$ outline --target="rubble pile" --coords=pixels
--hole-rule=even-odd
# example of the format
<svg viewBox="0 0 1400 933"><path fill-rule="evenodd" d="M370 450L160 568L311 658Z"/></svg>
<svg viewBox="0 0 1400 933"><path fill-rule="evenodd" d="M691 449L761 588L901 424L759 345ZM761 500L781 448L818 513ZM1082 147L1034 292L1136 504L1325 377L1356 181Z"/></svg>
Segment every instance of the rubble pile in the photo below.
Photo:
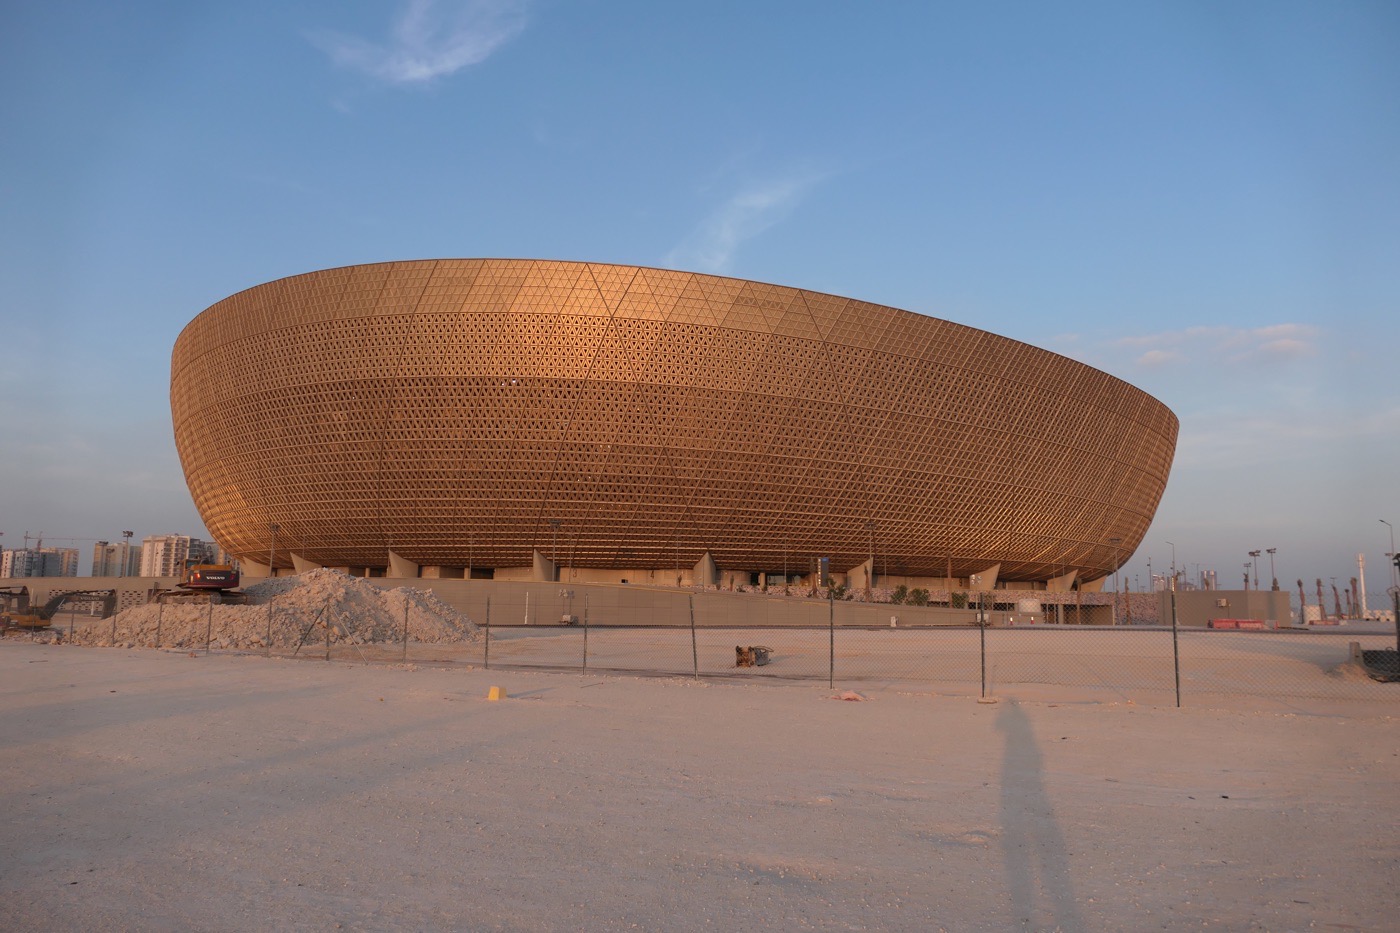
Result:
<svg viewBox="0 0 1400 933"><path fill-rule="evenodd" d="M473 622L429 592L408 587L381 589L369 581L333 570L319 569L293 577L277 577L245 588L249 603L242 605L150 604L129 609L111 618L92 622L75 631L74 642L87 645L137 647L203 647L207 642L216 648L295 648L303 639L310 644L325 644L328 626L332 645L402 642L406 626L409 641L438 644L476 641L479 631Z"/></svg>

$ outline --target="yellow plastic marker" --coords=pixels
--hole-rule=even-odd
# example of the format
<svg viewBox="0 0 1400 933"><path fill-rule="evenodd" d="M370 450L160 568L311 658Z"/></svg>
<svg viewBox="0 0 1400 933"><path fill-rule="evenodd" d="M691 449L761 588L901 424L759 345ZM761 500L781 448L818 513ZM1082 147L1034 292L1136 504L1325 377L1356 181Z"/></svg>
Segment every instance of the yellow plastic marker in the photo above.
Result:
<svg viewBox="0 0 1400 933"><path fill-rule="evenodd" d="M498 701L507 698L507 695L504 689L498 686L491 686L488 693L488 701Z"/></svg>

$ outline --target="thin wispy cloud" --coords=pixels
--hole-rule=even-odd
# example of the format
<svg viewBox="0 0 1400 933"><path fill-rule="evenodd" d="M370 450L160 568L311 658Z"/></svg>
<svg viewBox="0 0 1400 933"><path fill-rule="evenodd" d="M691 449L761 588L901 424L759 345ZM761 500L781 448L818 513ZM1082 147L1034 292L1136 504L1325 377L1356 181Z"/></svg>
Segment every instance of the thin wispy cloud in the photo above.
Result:
<svg viewBox="0 0 1400 933"><path fill-rule="evenodd" d="M704 219L690 235L664 257L666 266L716 273L727 272L736 253L742 244L781 222L812 188L827 176L822 172L800 171L745 187L724 201Z"/></svg>
<svg viewBox="0 0 1400 933"><path fill-rule="evenodd" d="M1159 367L1178 363L1191 364L1212 361L1234 363L1266 362L1305 358L1316 354L1320 330L1314 326L1294 323L1284 323L1251 329L1234 328L1223 326L1197 326L1179 330L1120 338L1112 343L1118 348L1137 352L1136 363L1142 366Z"/></svg>
<svg viewBox="0 0 1400 933"><path fill-rule="evenodd" d="M307 36L337 64L394 85L424 84L482 62L526 27L526 13L524 0L468 0L464 2L439 2L435 0L408 0L393 23L387 41L376 42L327 30Z"/></svg>
<svg viewBox="0 0 1400 933"><path fill-rule="evenodd" d="M1175 351L1154 349L1144 353L1137 358L1137 364L1145 366L1163 366L1179 361L1182 357Z"/></svg>
<svg viewBox="0 0 1400 933"><path fill-rule="evenodd" d="M1183 417L1177 452L1177 465L1200 467L1217 467L1277 463L1281 451L1330 452L1331 456L1344 458L1359 450L1394 452L1395 438L1400 437L1400 406L1393 405L1370 410L1320 405L1304 412L1292 411L1279 415L1262 414L1231 408L1192 412Z"/></svg>
<svg viewBox="0 0 1400 933"><path fill-rule="evenodd" d="M1365 381L1347 373L1358 364L1335 351L1338 334L1312 324L1286 322L1250 328L1225 325L1199 325L1174 330L1087 341L1087 345L1065 348L1074 356L1135 383L1166 403L1181 419L1174 467L1217 471L1277 469L1281 463L1319 457L1342 470L1347 463L1394 462L1400 447L1400 405L1364 389Z"/></svg>

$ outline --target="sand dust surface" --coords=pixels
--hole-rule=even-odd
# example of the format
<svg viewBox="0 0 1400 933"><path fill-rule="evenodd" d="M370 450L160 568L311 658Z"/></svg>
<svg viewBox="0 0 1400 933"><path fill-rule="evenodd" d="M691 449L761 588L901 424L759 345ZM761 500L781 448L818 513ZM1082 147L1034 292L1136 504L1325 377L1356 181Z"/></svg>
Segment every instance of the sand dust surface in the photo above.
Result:
<svg viewBox="0 0 1400 933"><path fill-rule="evenodd" d="M743 683L398 665L350 665L238 655L48 645L9 640L0 644L0 929L298 930L302 929L697 930L757 925L780 929L903 930L1394 929L1400 844L1394 789L1400 785L1400 732L1390 706L1358 703L1308 712L1160 708L1123 702L997 703L872 686L850 691L809 683ZM504 687L508 700L487 701L490 686Z"/></svg>

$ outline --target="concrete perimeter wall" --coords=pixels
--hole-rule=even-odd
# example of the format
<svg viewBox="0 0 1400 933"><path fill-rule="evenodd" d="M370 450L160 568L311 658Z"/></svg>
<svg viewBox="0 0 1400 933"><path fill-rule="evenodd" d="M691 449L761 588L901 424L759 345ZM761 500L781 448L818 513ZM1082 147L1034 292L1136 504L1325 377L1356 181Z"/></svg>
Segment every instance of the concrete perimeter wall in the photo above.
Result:
<svg viewBox="0 0 1400 933"><path fill-rule="evenodd" d="M1289 628L1293 618L1288 590L1204 590L1199 591L1179 591L1175 593L1178 625L1184 627L1209 627L1211 621L1218 619L1235 619L1258 620L1267 623L1269 628ZM1160 617L1166 625L1171 623L1171 592L1161 592L1159 596Z"/></svg>
<svg viewBox="0 0 1400 933"><path fill-rule="evenodd" d="M977 610L839 601L829 604L826 599L775 596L707 590L693 593L668 589L629 585L534 583L523 582L373 578L375 584L386 588L404 586L428 590L481 625L487 620L488 601L492 625L559 625L564 616L573 616L582 625L586 611L590 625L624 625L689 626L692 597L696 626L827 626L832 618L837 626L889 627L893 618L897 627L976 624ZM988 612L989 619L994 625L1027 624L1032 619L1030 613ZM1044 622L1044 615L1036 613L1036 621Z"/></svg>
<svg viewBox="0 0 1400 933"><path fill-rule="evenodd" d="M479 624L487 622L488 602L492 625L560 625L562 616L574 616L581 625L587 612L589 625L660 626L689 626L692 596L696 626L827 626L832 619L837 626L889 627L893 618L897 627L977 624L978 610L839 600L829 606L827 599L711 590L691 591L637 585L376 577L363 579L383 589L408 587L431 592ZM174 588L178 578L44 577L0 580L0 587L28 587L31 605L40 605L62 590L117 590L117 612L146 603L152 590ZM1025 625L1059 621L1057 607L1021 597L1047 597L1043 592L994 591L990 595L1004 606L1015 602L1017 608L988 611L988 621L995 626ZM1111 611L1108 605L1069 605L1063 607L1065 621L1072 622L1080 615L1089 624L1110 625ZM247 579L245 585L257 584L258 579Z"/></svg>
<svg viewBox="0 0 1400 933"><path fill-rule="evenodd" d="M178 581L178 577L29 577L25 578L0 578L0 588L7 589L27 588L31 607L42 607L52 596L61 592L95 590L117 590L116 612L147 603L149 592L155 589L173 589Z"/></svg>

